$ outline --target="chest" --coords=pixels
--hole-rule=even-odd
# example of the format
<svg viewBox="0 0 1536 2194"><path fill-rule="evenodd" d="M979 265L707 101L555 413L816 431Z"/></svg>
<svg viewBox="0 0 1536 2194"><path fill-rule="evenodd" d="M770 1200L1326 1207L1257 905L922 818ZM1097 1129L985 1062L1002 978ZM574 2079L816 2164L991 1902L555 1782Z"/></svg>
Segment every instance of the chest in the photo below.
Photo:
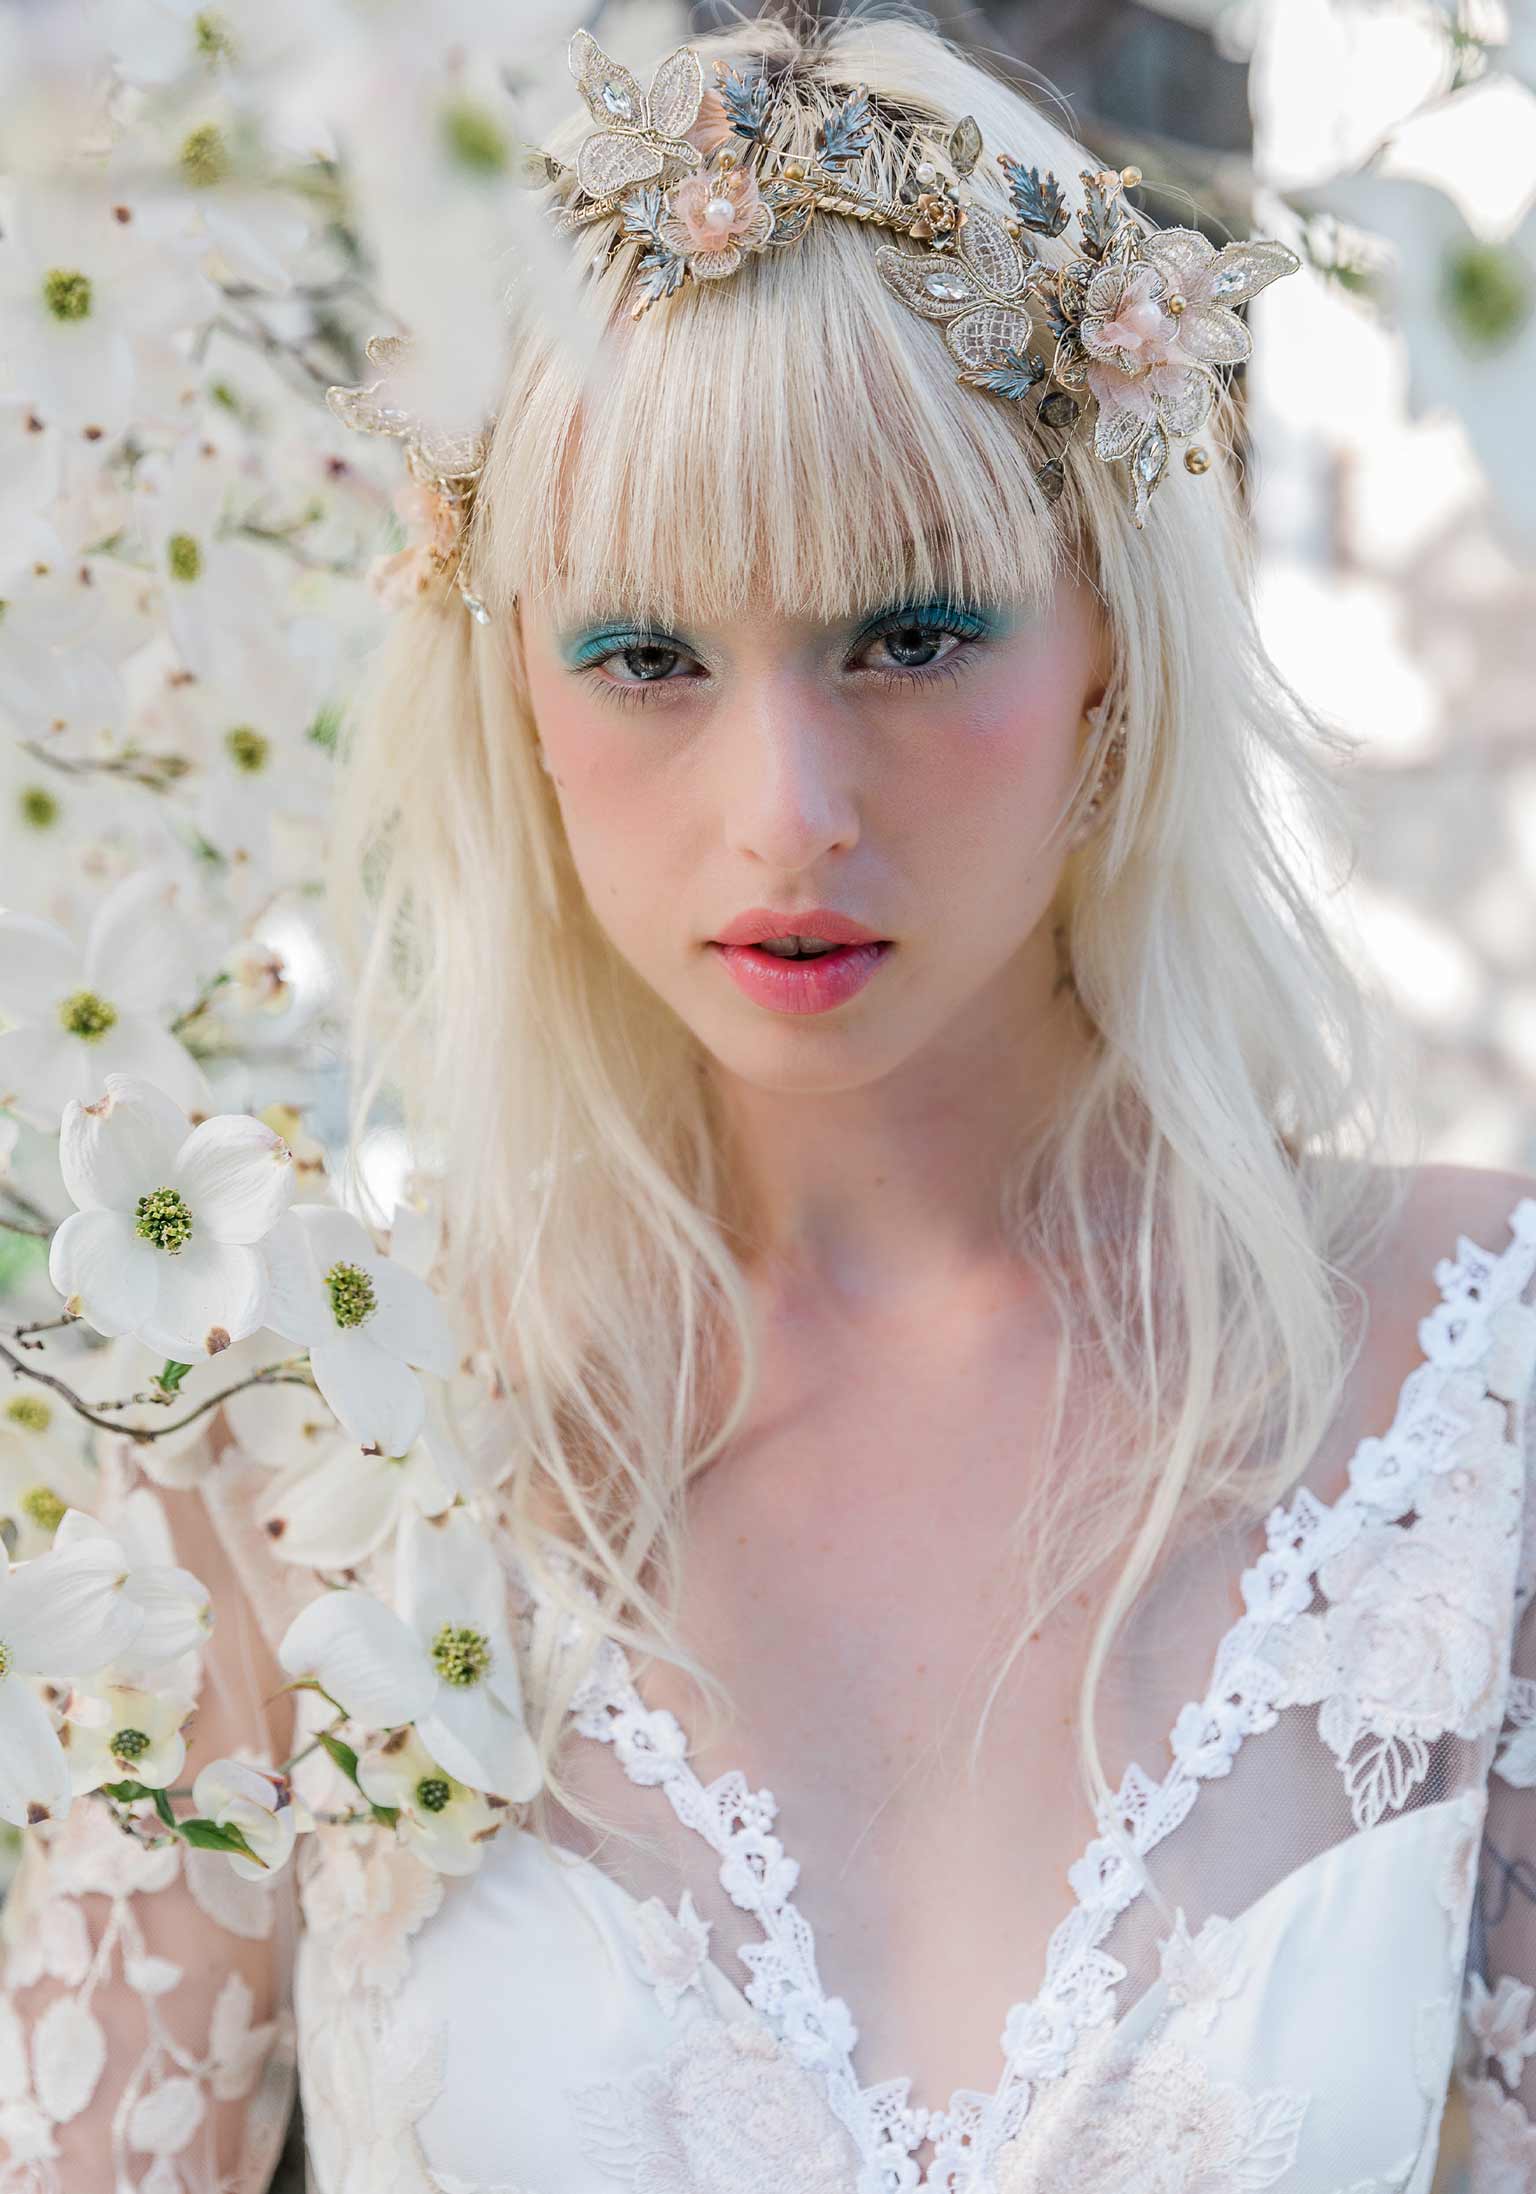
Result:
<svg viewBox="0 0 1536 2194"><path fill-rule="evenodd" d="M734 1769L778 1801L773 1833L799 1871L794 1900L815 1934L822 1983L856 2019L861 2080L912 2078L914 2100L935 2105L959 2087L994 2085L1006 2013L1040 1985L1050 1938L1074 1902L1068 1876L1098 1831L1075 1768L1079 1689L1095 1623L1118 1561L1042 1581L1061 1596L1040 1623L1025 1631L1031 1529L1062 1542L1048 1517L1064 1490L1043 1476L1054 1365L1014 1329L963 1362L913 1345L851 1380L838 1364L769 1367L755 1421L690 1493L681 1641L726 1688L733 1710L719 1715L687 1672L658 1660L635 1671L647 1705L671 1710L689 1736L689 1764L705 1786ZM1112 1782L1132 1757L1163 1767L1168 1730L1182 1703L1204 1692L1215 1643L1240 1613L1240 1554L1194 1541L1172 1552L1107 1673L1098 1708L1098 1734ZM757 1922L720 1887L707 1851L654 1789L629 1787L609 1749L576 1739L565 1764L571 1785L647 1842L642 1850L604 1844L600 1863L634 1894L676 1905L684 1888L712 1927L711 1955L745 1979L735 1952L760 1940ZM1101 1437L1095 1493L1112 1499L1118 1458ZM566 1822L567 1839L592 1850L579 1823ZM1102 1433L1109 1417L1077 1397ZM988 1716L974 1763L970 1753L984 1707Z"/></svg>

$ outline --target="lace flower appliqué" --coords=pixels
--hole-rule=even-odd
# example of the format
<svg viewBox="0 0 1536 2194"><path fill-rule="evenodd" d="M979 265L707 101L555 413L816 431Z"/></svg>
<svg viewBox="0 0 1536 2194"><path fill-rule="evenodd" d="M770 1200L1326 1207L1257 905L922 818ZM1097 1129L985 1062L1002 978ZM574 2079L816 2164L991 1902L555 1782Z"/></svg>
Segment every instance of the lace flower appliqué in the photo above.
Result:
<svg viewBox="0 0 1536 2194"><path fill-rule="evenodd" d="M696 1913L690 1891L684 1891L676 1914L671 1914L659 1896L650 1898L636 1910L632 1925L632 1941L638 1967L653 1987L662 2010L671 2018L684 1991L699 1984L707 1959L711 1925Z"/></svg>
<svg viewBox="0 0 1536 2194"><path fill-rule="evenodd" d="M1174 1932L1159 1944L1162 1974L1170 2004L1189 2013L1199 2033L1209 2033L1222 2002L1239 1993L1248 1972L1240 1957L1242 1934L1227 1917L1211 1915L1194 1938L1190 1937L1183 1908L1177 1909Z"/></svg>
<svg viewBox="0 0 1536 2194"><path fill-rule="evenodd" d="M1118 2054L1113 2023L1106 2022L1084 2039L1090 2045L1064 2081L1039 2088L1020 2132L998 2155L997 2194L1191 2194L1256 2194L1282 2180L1293 2164L1309 2098L1277 2088L1252 2097L1233 2085L1217 2083L1201 2060L1165 2037L1143 2045L1129 2058Z"/></svg>
<svg viewBox="0 0 1536 2194"><path fill-rule="evenodd" d="M571 2103L588 2154L636 2194L786 2194L844 2194L859 2181L859 2158L812 2076L797 2066L766 2028L753 2021L704 2019L693 2022L661 2060L621 2084L603 2084L572 2092Z"/></svg>

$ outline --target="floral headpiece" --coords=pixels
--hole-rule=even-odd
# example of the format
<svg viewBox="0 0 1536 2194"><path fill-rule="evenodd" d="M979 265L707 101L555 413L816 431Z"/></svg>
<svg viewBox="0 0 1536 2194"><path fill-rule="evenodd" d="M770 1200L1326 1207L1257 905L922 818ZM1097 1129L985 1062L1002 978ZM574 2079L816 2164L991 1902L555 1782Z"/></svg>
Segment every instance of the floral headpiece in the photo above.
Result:
<svg viewBox="0 0 1536 2194"><path fill-rule="evenodd" d="M568 64L594 123L570 164L539 150L529 155L529 180L560 190L551 207L557 232L611 224L604 268L625 244L635 245L633 317L670 298L688 283L731 277L754 255L798 244L817 215L832 213L904 235L907 244L883 243L874 255L883 280L902 303L940 325L962 381L1004 401L1031 405L1037 428L1061 445L1035 471L1042 494L1054 501L1065 485L1064 447L1091 426L1095 456L1128 469L1137 528L1179 442L1192 474L1208 470L1209 454L1191 440L1208 418L1220 387L1218 372L1251 356L1251 334L1234 309L1301 264L1287 245L1262 238L1215 248L1198 230L1148 228L1122 196L1142 180L1138 170L1082 170L1083 204L1075 209L1054 175L998 154L1012 210L1003 215L976 201L970 187L983 144L975 118L965 115L918 157L891 197L859 176L874 137L870 94L859 86L816 129L814 157L794 158L772 146L786 81L715 62L716 86L707 88L698 51L683 44L658 63L646 90L583 29L569 41ZM442 498L433 516L463 516L486 445L451 444L452 471L415 420L380 399L383 384L327 392L333 409L352 426L405 436L414 476ZM418 576L449 567L450 552L429 547L405 552ZM1072 256L1047 262L1033 239L1062 237L1077 223Z"/></svg>

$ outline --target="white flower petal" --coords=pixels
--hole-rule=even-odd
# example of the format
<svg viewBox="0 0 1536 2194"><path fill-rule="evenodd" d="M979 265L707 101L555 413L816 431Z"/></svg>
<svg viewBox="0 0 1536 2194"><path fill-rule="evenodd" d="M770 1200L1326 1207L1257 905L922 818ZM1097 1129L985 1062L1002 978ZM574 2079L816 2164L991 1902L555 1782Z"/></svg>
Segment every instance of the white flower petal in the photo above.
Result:
<svg viewBox="0 0 1536 2194"><path fill-rule="evenodd" d="M106 1074L102 1094L88 1106L75 1103L66 1110L60 1131L59 1164L66 1189L80 1210L104 1208L132 1214L141 1195L171 1184L178 1154L190 1131L186 1115L160 1087L141 1076Z"/></svg>
<svg viewBox="0 0 1536 2194"><path fill-rule="evenodd" d="M326 1593L300 1613L281 1640L278 1659L291 1676L315 1675L325 1691L362 1724L382 1729L414 1721L430 1702L438 1682L419 1640L402 1619L370 1593L349 1590Z"/></svg>
<svg viewBox="0 0 1536 2194"><path fill-rule="evenodd" d="M22 1119L46 1132L56 1132L65 1109L77 1093L77 1056L81 1040L56 1026L25 1025L0 1033L0 1103L11 1107Z"/></svg>
<svg viewBox="0 0 1536 2194"><path fill-rule="evenodd" d="M66 1756L43 1704L25 1680L13 1676L0 1685L0 1818L22 1828L48 1818L62 1818L71 1803L71 1780Z"/></svg>
<svg viewBox="0 0 1536 2194"><path fill-rule="evenodd" d="M497 1704L483 1684L461 1688L440 1682L431 1712L417 1719L422 1741L450 1775L481 1791L518 1803L534 1796L543 1782L535 1743L522 1722Z"/></svg>
<svg viewBox="0 0 1536 2194"><path fill-rule="evenodd" d="M421 1278L384 1258L369 1260L377 1306L366 1321L366 1333L375 1345L407 1363L449 1378L458 1366L459 1352L444 1304Z"/></svg>
<svg viewBox="0 0 1536 2194"><path fill-rule="evenodd" d="M201 1122L188 1138L179 1155L175 1183L198 1222L219 1242L254 1244L274 1226L291 1199L294 1183L293 1156L285 1140L264 1122L247 1114L221 1114Z"/></svg>
<svg viewBox="0 0 1536 2194"><path fill-rule="evenodd" d="M210 1633L212 1618L209 1592L199 1579L184 1569L172 1566L153 1566L133 1570L124 1589L127 1599L142 1610L144 1620L130 1647L135 1667L148 1670L198 1648Z"/></svg>
<svg viewBox="0 0 1536 2194"><path fill-rule="evenodd" d="M370 1454L350 1443L313 1460L303 1460L278 1481L260 1509L258 1517L280 1559L323 1569L341 1569L357 1562L384 1542L398 1515L407 1490L405 1466L387 1456Z"/></svg>
<svg viewBox="0 0 1536 2194"><path fill-rule="evenodd" d="M179 1342L193 1359L247 1336L265 1321L268 1283L266 1266L257 1249L198 1235L194 1217L194 1233L185 1247L174 1254L160 1253L157 1264L158 1291L152 1320L145 1319L144 1331Z"/></svg>
<svg viewBox="0 0 1536 2194"><path fill-rule="evenodd" d="M376 1444L387 1454L404 1454L419 1435L425 1418L425 1396L417 1374L396 1358L371 1344L366 1327L337 1332L333 1321L331 1335L310 1343L310 1366L321 1394L343 1426L361 1444Z"/></svg>
<svg viewBox="0 0 1536 2194"><path fill-rule="evenodd" d="M43 1677L87 1675L115 1658L133 1643L145 1617L123 1592L129 1565L120 1546L106 1534L55 1549L11 1570L0 1611L3 1635L18 1667Z"/></svg>
<svg viewBox="0 0 1536 2194"><path fill-rule="evenodd" d="M93 1047L80 1046L83 1068L91 1067L90 1050L100 1062L95 1084L82 1092L88 1100L94 1098L104 1076L114 1071L152 1081L188 1113L206 1114L213 1110L212 1091L202 1068L181 1042L158 1023L139 1016L125 1016Z"/></svg>
<svg viewBox="0 0 1536 2194"><path fill-rule="evenodd" d="M95 1209L71 1213L56 1230L49 1248L48 1270L52 1284L66 1301L78 1295L86 1321L102 1334L115 1337L134 1331L156 1300L158 1283L157 1262L162 1253L135 1233L133 1220L115 1210Z"/></svg>
<svg viewBox="0 0 1536 2194"><path fill-rule="evenodd" d="M336 1330L328 1296L321 1282L300 1215L304 1207L290 1207L261 1240L260 1249L268 1273L269 1293L267 1323L278 1336L306 1348Z"/></svg>
<svg viewBox="0 0 1536 2194"><path fill-rule="evenodd" d="M136 867L108 892L95 910L86 941L84 957L87 984L115 1005L120 1013L160 1019L191 998L197 984L189 953L194 911L188 904L180 879L160 867Z"/></svg>
<svg viewBox="0 0 1536 2194"><path fill-rule="evenodd" d="M16 1023L56 1023L61 1001L84 985L82 955L79 947L57 923L10 910L0 914L0 1012Z"/></svg>

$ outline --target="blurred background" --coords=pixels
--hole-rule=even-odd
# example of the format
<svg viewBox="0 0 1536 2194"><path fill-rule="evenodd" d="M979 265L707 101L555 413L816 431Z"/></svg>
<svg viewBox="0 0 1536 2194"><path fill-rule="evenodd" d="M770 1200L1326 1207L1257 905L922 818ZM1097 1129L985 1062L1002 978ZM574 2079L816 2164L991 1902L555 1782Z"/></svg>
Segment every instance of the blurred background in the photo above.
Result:
<svg viewBox="0 0 1536 2194"><path fill-rule="evenodd" d="M526 8L509 74L506 0L436 0L429 10L338 0L271 0L244 15L236 54L213 13L169 0L105 0L76 12L51 0L0 0L0 216L18 179L39 203L56 186L61 122L98 96L86 53L111 55L114 181L162 222L155 282L130 275L93 383L77 388L8 308L11 260L43 243L0 226L0 616L0 902L83 936L116 889L153 858L201 910L202 957L160 1003L219 1110L264 1109L316 1160L339 1151L344 1077L315 874L336 703L382 612L361 580L374 553L401 545L396 450L347 433L318 400L327 383L367 380L366 335L452 318L472 359L474 281L507 218L511 90L570 104L563 43L579 22L641 74L679 38L753 9L617 0L597 9ZM939 0L938 26L1067 116L1103 163L1143 169L1142 200L1159 220L1291 241L1307 267L1252 303L1258 356L1243 388L1259 591L1267 643L1308 701L1351 734L1360 852L1346 908L1350 947L1383 982L1409 1031L1428 1159L1536 1166L1536 0ZM44 1268L47 1230L65 1208L47 1116L0 1091L0 1302L19 1319L57 1313ZM197 496L222 512L205 548L224 573L206 616L160 579L144 543L187 543ZM387 1214L408 1180L409 1155L385 1121L363 1155L369 1193ZM1435 2194L1465 2194L1464 2139L1453 2101ZM170 258L199 295L168 296ZM296 2146L279 2194L299 2194Z"/></svg>

